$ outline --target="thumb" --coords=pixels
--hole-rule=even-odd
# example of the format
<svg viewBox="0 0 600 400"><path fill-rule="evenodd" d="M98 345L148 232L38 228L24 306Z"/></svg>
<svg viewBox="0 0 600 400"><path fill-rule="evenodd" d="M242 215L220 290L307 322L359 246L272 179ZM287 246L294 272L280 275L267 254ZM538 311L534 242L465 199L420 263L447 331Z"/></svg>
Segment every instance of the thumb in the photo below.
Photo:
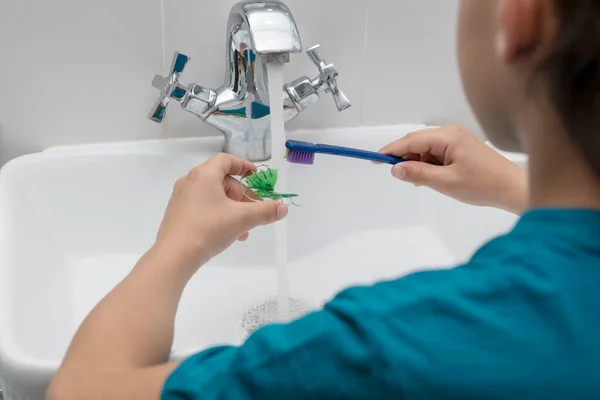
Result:
<svg viewBox="0 0 600 400"><path fill-rule="evenodd" d="M248 225L248 230L254 227L262 225L267 225L278 221L286 217L288 213L288 207L283 203L276 201L259 201L261 202L245 203L244 205L246 221Z"/></svg>
<svg viewBox="0 0 600 400"><path fill-rule="evenodd" d="M420 186L426 186L434 188L446 182L447 176L444 172L444 166L439 166L417 161L408 161L395 165L392 169L392 175L397 179Z"/></svg>

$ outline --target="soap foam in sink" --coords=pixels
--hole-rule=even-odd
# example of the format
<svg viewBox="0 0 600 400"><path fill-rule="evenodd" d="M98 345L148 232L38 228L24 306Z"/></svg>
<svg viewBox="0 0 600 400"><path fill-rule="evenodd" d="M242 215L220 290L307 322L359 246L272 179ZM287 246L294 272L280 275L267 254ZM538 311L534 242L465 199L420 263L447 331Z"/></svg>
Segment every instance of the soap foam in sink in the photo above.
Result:
<svg viewBox="0 0 600 400"><path fill-rule="evenodd" d="M272 298L246 310L242 316L238 329L243 340L253 334L256 330L277 320L279 311L278 300L277 298ZM299 318L311 311L311 308L307 302L296 298L289 298L289 313L291 318L294 319Z"/></svg>

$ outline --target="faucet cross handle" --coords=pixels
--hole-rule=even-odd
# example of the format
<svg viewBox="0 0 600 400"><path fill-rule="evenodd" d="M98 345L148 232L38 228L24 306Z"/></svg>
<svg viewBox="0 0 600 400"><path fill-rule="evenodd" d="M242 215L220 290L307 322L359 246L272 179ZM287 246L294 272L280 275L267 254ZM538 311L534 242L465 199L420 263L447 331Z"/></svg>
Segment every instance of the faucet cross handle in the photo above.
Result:
<svg viewBox="0 0 600 400"><path fill-rule="evenodd" d="M188 94L188 89L179 83L179 78L190 58L182 53L175 52L171 66L170 73L166 78L156 74L151 84L156 88L162 92L161 93L159 98L153 107L148 117L155 122L160 123L162 122L165 116L168 105L171 99L175 99L181 103L185 100Z"/></svg>
<svg viewBox="0 0 600 400"><path fill-rule="evenodd" d="M307 54L320 71L319 77L314 80L313 84L318 91L323 91L332 93L334 100L339 111L343 111L351 106L350 102L343 92L339 89L336 78L338 76L338 72L333 64L327 64L324 59L320 45L316 45L307 50Z"/></svg>

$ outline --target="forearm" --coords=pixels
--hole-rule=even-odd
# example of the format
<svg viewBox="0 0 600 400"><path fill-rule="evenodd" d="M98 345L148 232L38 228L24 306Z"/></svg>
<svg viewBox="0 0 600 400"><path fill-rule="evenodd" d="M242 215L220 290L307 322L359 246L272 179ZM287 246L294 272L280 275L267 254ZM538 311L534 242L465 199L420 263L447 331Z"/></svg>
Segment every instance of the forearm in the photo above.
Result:
<svg viewBox="0 0 600 400"><path fill-rule="evenodd" d="M192 275L189 268L172 252L155 246L146 253L127 277L100 302L84 321L74 338L59 372L55 380L75 382L82 391L87 392L87 388L81 386L81 379L88 381L90 392L95 383L88 378L101 379L106 376L114 377L161 364L168 360L173 340L175 315L182 292Z"/></svg>

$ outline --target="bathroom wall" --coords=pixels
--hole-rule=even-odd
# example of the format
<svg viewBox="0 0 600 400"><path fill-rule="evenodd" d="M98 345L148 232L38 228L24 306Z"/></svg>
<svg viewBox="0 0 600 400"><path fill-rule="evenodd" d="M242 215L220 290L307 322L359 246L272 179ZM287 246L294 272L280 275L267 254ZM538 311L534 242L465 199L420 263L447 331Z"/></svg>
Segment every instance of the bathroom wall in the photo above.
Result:
<svg viewBox="0 0 600 400"><path fill-rule="evenodd" d="M164 72L164 63L176 49L193 57L182 80L214 87L221 84L224 76L225 25L229 9L237 0L52 0L0 0L0 164L19 155L56 145L105 141L147 139L215 134L214 130L174 107L170 110L168 126L160 126L148 121L145 117L159 93L149 85L154 72ZM327 60L336 64L340 72L339 84L354 104L349 111L338 113L331 98L326 98L290 124L292 129L409 123L445 124L459 122L477 129L460 90L454 55L454 35L457 0L286 0L297 21L305 48L317 43L321 44ZM288 79L315 74L316 69L304 54L294 55L286 73Z"/></svg>

